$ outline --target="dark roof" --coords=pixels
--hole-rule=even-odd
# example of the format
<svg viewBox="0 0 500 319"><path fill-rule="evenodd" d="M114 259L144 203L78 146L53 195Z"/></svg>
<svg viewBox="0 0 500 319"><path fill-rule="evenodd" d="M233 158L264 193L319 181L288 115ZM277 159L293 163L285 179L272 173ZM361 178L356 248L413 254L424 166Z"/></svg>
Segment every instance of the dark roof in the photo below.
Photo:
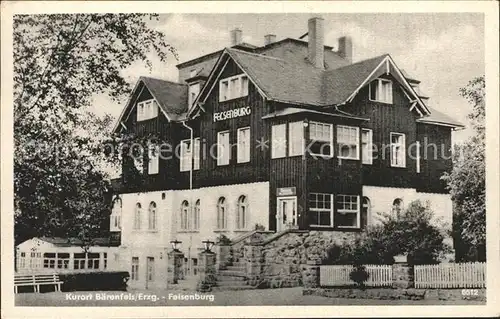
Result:
<svg viewBox="0 0 500 319"><path fill-rule="evenodd" d="M83 245L83 241L77 238L73 238L51 237L40 237L39 239L43 241L48 242L60 247L64 247L79 246ZM97 238L93 239L93 243L92 246L113 246L111 245L110 244L110 239L106 237L102 237L104 238Z"/></svg>
<svg viewBox="0 0 500 319"><path fill-rule="evenodd" d="M417 119L418 122L439 125L439 124L451 126L458 128L462 128L466 126L465 125L449 116L433 108L429 107L428 108L430 109L431 113L430 115Z"/></svg>
<svg viewBox="0 0 500 319"><path fill-rule="evenodd" d="M175 120L182 119L185 115L187 110L188 100L187 85L164 80L147 77L140 77L140 81L142 80L146 86L146 87L157 101L161 109L167 114L170 119Z"/></svg>
<svg viewBox="0 0 500 319"><path fill-rule="evenodd" d="M294 104L307 105L325 106L343 103L362 83L387 55L377 57L327 71L313 67L306 59L301 63L293 63L288 60L231 49L226 49L229 54L249 75L270 99Z"/></svg>

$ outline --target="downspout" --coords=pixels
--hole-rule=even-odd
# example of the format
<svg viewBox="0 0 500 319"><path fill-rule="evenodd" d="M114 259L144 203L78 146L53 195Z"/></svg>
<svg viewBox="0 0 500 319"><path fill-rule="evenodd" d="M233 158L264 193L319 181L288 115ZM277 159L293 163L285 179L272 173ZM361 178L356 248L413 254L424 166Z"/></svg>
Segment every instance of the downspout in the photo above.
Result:
<svg viewBox="0 0 500 319"><path fill-rule="evenodd" d="M182 120L182 125L187 128L190 132L190 144L191 148L190 157L190 161L189 182L189 193L190 211L192 217L193 203L192 193L193 179L193 161L194 155L193 157L194 151L194 150L193 128L187 125L185 119L183 122ZM192 235L190 235L190 239L188 249L188 263L190 271L192 271L191 249L192 241Z"/></svg>

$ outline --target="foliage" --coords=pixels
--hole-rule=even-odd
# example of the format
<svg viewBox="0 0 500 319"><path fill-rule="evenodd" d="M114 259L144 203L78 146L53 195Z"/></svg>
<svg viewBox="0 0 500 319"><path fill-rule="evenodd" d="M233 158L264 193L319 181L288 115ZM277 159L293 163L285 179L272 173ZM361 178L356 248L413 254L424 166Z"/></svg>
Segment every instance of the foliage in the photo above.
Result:
<svg viewBox="0 0 500 319"><path fill-rule="evenodd" d="M365 288L365 283L369 278L369 274L366 270L366 267L363 265L356 265L355 267L350 274L350 279L363 289Z"/></svg>
<svg viewBox="0 0 500 319"><path fill-rule="evenodd" d="M265 226L262 225L258 223L256 223L254 227L254 230L261 231L265 231Z"/></svg>
<svg viewBox="0 0 500 319"><path fill-rule="evenodd" d="M226 235L222 234L221 235L217 237L216 241L217 245L231 245L231 241Z"/></svg>
<svg viewBox="0 0 500 319"><path fill-rule="evenodd" d="M142 61L151 68L152 63L147 54L155 53L163 63L169 54L176 56L174 49L164 41L164 34L149 27L147 20L158 19L158 15L130 14L43 14L39 15L15 15L13 24L14 76L14 170L15 240L16 244L34 236L50 236L77 237L87 242L101 234L103 225L109 213L109 186L106 170L110 165L116 165L116 157L111 157L100 148L109 135L112 119L109 115L99 117L88 111L96 94L106 94L117 102L129 93L131 88L120 71L138 61Z"/></svg>
<svg viewBox="0 0 500 319"><path fill-rule="evenodd" d="M452 171L441 177L446 181L454 202L454 215L453 234L457 256L457 261L485 261L486 226L485 185L485 94L484 90L485 86L484 76L473 79L465 88L460 88L460 94L469 101L472 106L472 111L468 116L475 134L463 143L455 146Z"/></svg>
<svg viewBox="0 0 500 319"><path fill-rule="evenodd" d="M329 248L324 264L351 264L355 265L378 264L394 264L394 256L406 254L408 258L408 263L412 265L437 263L440 258L450 251L449 247L443 242L445 234L438 228L431 223L433 214L428 205L423 205L419 200L410 203L406 209L398 215L386 214L381 224L369 227L366 232L360 234L352 244L346 242L341 245L335 245Z"/></svg>

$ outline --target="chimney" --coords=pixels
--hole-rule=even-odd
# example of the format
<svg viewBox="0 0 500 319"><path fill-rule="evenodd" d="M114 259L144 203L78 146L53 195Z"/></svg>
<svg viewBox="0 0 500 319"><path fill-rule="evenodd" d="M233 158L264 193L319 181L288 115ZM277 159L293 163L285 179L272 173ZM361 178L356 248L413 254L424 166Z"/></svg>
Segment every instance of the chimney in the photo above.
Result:
<svg viewBox="0 0 500 319"><path fill-rule="evenodd" d="M311 63L317 68L324 69L324 20L319 17L315 17L308 20L308 58Z"/></svg>
<svg viewBox="0 0 500 319"><path fill-rule="evenodd" d="M230 34L231 42L231 46L233 46L238 45L242 43L242 32L240 29L236 28L232 30L231 30Z"/></svg>
<svg viewBox="0 0 500 319"><path fill-rule="evenodd" d="M275 42L276 40L276 35L272 34L268 34L264 36L265 41L265 45L268 45Z"/></svg>
<svg viewBox="0 0 500 319"><path fill-rule="evenodd" d="M338 38L338 54L345 59L350 63L352 63L352 41L351 37L345 36Z"/></svg>

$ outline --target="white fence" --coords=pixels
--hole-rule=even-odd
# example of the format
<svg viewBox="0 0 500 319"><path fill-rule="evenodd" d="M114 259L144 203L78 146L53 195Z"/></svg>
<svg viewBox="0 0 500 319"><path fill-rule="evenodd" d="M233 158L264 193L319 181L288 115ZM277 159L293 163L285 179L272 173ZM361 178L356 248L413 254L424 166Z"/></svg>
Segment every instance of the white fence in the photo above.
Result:
<svg viewBox="0 0 500 319"><path fill-rule="evenodd" d="M320 286L348 286L353 285L356 283L350 279L350 273L355 267L351 265L322 265L320 268ZM370 286L379 287L392 285L392 265L365 265L367 271L369 275L368 279L365 283L366 286Z"/></svg>
<svg viewBox="0 0 500 319"><path fill-rule="evenodd" d="M481 288L486 287L486 263L477 263L455 263L431 265L423 265L415 266L414 271L415 288Z"/></svg>

